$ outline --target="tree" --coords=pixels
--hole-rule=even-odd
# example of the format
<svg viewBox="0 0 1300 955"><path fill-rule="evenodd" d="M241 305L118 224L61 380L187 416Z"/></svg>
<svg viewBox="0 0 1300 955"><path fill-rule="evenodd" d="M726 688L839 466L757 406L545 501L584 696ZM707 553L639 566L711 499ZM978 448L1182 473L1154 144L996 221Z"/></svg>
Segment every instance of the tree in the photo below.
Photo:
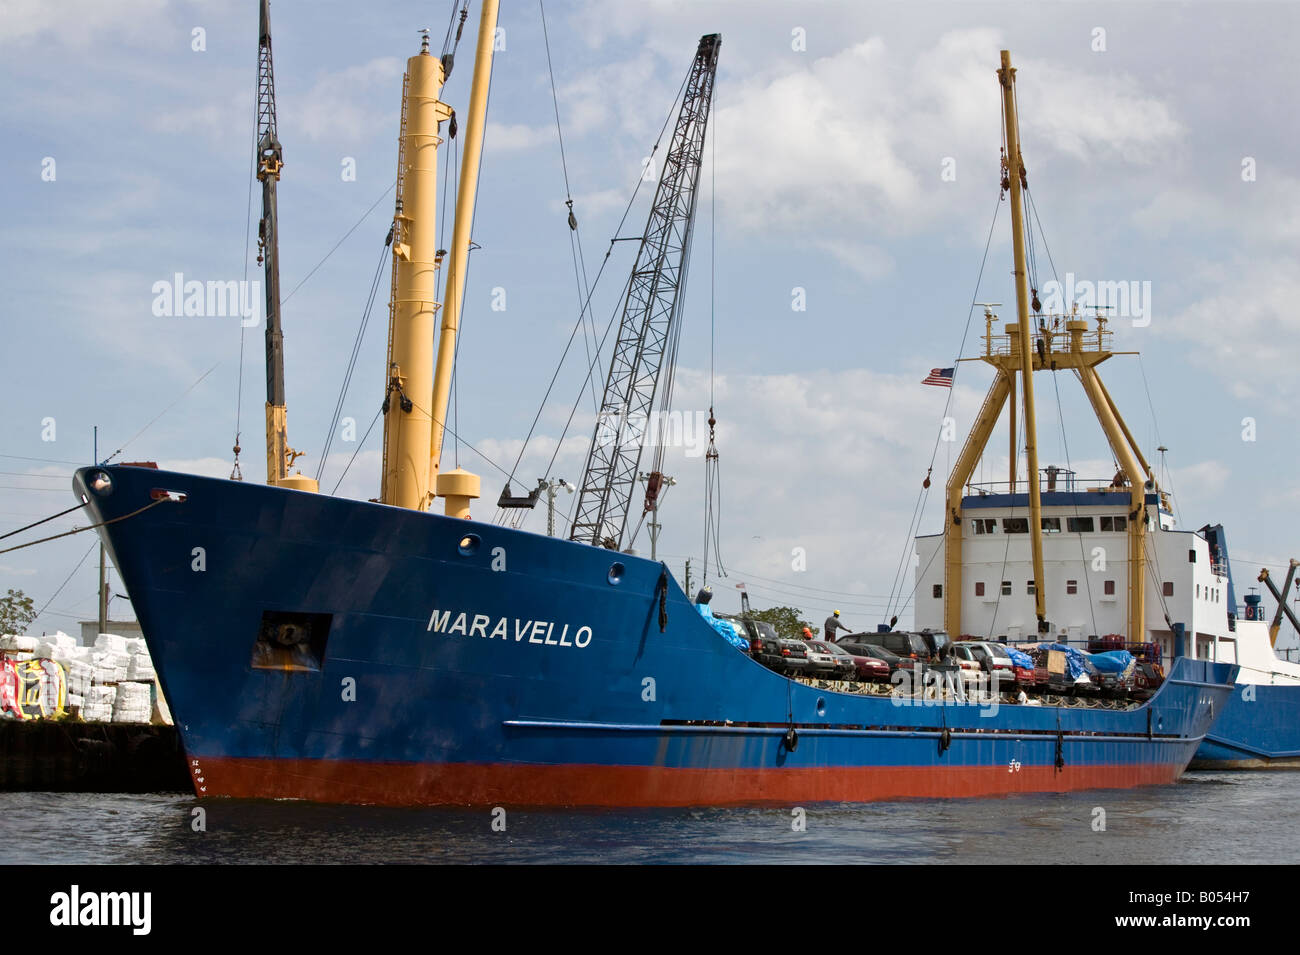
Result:
<svg viewBox="0 0 1300 955"><path fill-rule="evenodd" d="M0 633L7 634L24 634L28 625L33 622L37 615L33 607L33 601L20 590L9 589L7 594L4 598L0 598Z"/></svg>
<svg viewBox="0 0 1300 955"><path fill-rule="evenodd" d="M780 637L798 639L804 638L802 632L805 627L809 628L813 635L817 637L819 630L811 622L800 619L800 613L797 609L790 607L774 607L759 611L754 611L750 614L754 619L770 623Z"/></svg>

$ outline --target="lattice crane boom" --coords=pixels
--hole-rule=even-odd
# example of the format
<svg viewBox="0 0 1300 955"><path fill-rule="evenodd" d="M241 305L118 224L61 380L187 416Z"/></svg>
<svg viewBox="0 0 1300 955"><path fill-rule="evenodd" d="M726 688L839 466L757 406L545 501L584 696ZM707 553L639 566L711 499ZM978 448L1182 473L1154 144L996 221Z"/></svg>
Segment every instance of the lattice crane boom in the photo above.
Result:
<svg viewBox="0 0 1300 955"><path fill-rule="evenodd" d="M642 451L663 364L680 321L681 295L687 272L701 166L721 40L720 34L702 36L683 92L683 99L631 276L610 367L581 484L570 539L618 549L622 544Z"/></svg>

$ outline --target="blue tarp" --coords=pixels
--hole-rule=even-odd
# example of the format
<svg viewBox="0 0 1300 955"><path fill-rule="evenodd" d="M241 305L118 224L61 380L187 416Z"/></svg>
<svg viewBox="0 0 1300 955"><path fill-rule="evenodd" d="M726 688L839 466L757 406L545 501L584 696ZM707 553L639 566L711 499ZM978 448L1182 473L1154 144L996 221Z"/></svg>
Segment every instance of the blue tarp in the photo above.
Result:
<svg viewBox="0 0 1300 955"><path fill-rule="evenodd" d="M1123 673L1133 665L1135 658L1130 652L1123 650L1111 651L1091 654L1091 660L1098 670L1104 673Z"/></svg>
<svg viewBox="0 0 1300 955"><path fill-rule="evenodd" d="M709 604L696 604L697 608L701 614L729 643L747 653L750 649L750 643L747 635L743 632L742 628L736 625L731 621L717 618L713 615Z"/></svg>
<svg viewBox="0 0 1300 955"><path fill-rule="evenodd" d="M1014 666L1031 670L1035 669L1032 657L1020 650L1008 646L1005 648L1012 661Z"/></svg>
<svg viewBox="0 0 1300 955"><path fill-rule="evenodd" d="M1080 677L1088 674L1088 659L1085 653L1076 648L1056 643L1039 644L1039 649L1060 651L1066 654L1067 674L1071 680L1077 681Z"/></svg>

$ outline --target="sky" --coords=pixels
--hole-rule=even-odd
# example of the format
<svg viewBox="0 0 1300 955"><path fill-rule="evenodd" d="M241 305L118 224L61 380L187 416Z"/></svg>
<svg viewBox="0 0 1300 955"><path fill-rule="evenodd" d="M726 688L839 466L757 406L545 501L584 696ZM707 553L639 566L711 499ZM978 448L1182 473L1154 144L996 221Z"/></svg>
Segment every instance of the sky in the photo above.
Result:
<svg viewBox="0 0 1300 955"><path fill-rule="evenodd" d="M1292 115L1300 84L1293 62L1300 12L1297 3L888 3L553 0L545 5L550 71L538 3L503 2L457 374L451 459L483 476L483 518L511 471L516 494L544 475L579 480L594 419L583 341L606 329L632 266L633 243L609 241L643 231L651 185L637 183L703 33L723 34L672 405L692 423L716 410L721 536L706 569L719 609L735 609L742 582L757 606L794 605L818 623L834 608L860 629L911 611L912 535L940 530L942 484L992 376L982 362L960 362L952 391L920 384L930 370L979 353L984 301L1013 316L1009 211L999 199L999 50L1012 51L1040 279L1134 283L1143 304L1111 322L1117 354L1099 370L1176 503L1181 528L1225 523L1240 599L1264 565L1280 574L1300 548L1300 458L1288 408L1298 389L1300 151ZM158 315L156 282L256 280L257 194L251 188L258 3L0 0L0 116L7 148L0 153L0 311L6 384L0 427L0 534L72 505L70 472L97 454L229 478L237 428L245 479L262 479L263 325L243 329L239 317ZM313 476L330 429L339 427L322 470L322 489L361 499L378 494L379 427L360 442L383 397L388 256L402 73L426 26L439 48L452 3L272 2L278 129L285 160L278 200L289 436ZM90 532L0 555L0 591L23 589L43 611L32 632L70 630L96 614L97 560ZM1068 464L1084 478L1113 475L1114 462L1076 381L1037 376L1040 464ZM666 449L664 470L677 480L664 499L658 553L681 578L689 557L696 587L705 573L705 461L697 441ZM342 408L354 440L331 417L378 268L379 292ZM478 10L474 6L444 99L465 108ZM590 316L544 400L579 313L583 274L595 285ZM1000 427L976 479L998 480L1007 472L1007 435ZM86 523L74 513L39 528L55 534ZM565 200L571 195L580 231L569 232ZM943 417L954 419L956 440L941 439ZM522 526L545 532L541 507ZM126 599L113 600L113 617L132 615Z"/></svg>

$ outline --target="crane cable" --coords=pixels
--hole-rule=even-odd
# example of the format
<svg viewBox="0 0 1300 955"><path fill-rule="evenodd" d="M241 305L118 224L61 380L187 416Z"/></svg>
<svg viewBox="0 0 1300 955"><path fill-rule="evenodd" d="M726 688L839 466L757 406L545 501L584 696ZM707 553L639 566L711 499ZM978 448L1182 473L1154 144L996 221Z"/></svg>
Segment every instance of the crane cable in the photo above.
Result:
<svg viewBox="0 0 1300 955"><path fill-rule="evenodd" d="M513 481L558 378L583 318L580 314L571 331L565 346L515 461L507 475L508 481ZM586 305L588 309L609 262L616 242L644 181L638 172L635 186L615 230L587 296ZM557 441L545 473L549 477L574 416L596 368L594 362L588 364L586 375L569 415L564 429ZM681 85L650 152L652 159L660 147L663 135L674 114L675 108L689 79L689 71ZM614 307L598 348L597 357L613 326L623 299L626 295L632 279L631 273ZM567 523L571 523L571 513L559 516ZM499 509L494 521L500 523L503 512Z"/></svg>
<svg viewBox="0 0 1300 955"><path fill-rule="evenodd" d="M568 210L567 220L570 232L570 244L581 317L590 320L590 344L587 337L588 327L587 321L583 321L583 337L589 365L593 360L590 346L597 341L594 319L586 303L590 296L590 284L588 280L578 223L574 210L574 201L571 191L558 104L558 98L549 43L549 38L543 0L538 0L559 149L566 196L565 204ZM591 378L591 394L594 411L599 412L599 400L595 392L595 381ZM593 361L599 363L600 356L598 351Z"/></svg>
<svg viewBox="0 0 1300 955"><path fill-rule="evenodd" d="M258 155L256 134L258 113L258 104L255 97L254 102L253 143L250 152L250 163L245 223L245 242L243 260L243 287L247 287L248 264L251 235L251 203ZM238 373L236 421L236 434L232 450L234 455L231 476L231 480L242 481L243 477L239 462L242 413L242 397L246 327L241 320ZM259 71L261 51L259 47L258 56Z"/></svg>
<svg viewBox="0 0 1300 955"><path fill-rule="evenodd" d="M320 455L315 477L318 485L323 474L333 441L370 319L380 283L384 263L394 237L394 228L390 227L384 242L368 296L355 337L335 407L330 418L330 424Z"/></svg>
<svg viewBox="0 0 1300 955"><path fill-rule="evenodd" d="M721 491L720 462L715 442L716 328L716 142L717 138L716 109L713 109L715 121L708 132L711 136L710 188L710 368L709 441L705 456L705 491L703 585L707 586L711 542L719 576L727 577L720 551ZM716 85L713 94L716 98ZM674 342L674 359L676 347Z"/></svg>

